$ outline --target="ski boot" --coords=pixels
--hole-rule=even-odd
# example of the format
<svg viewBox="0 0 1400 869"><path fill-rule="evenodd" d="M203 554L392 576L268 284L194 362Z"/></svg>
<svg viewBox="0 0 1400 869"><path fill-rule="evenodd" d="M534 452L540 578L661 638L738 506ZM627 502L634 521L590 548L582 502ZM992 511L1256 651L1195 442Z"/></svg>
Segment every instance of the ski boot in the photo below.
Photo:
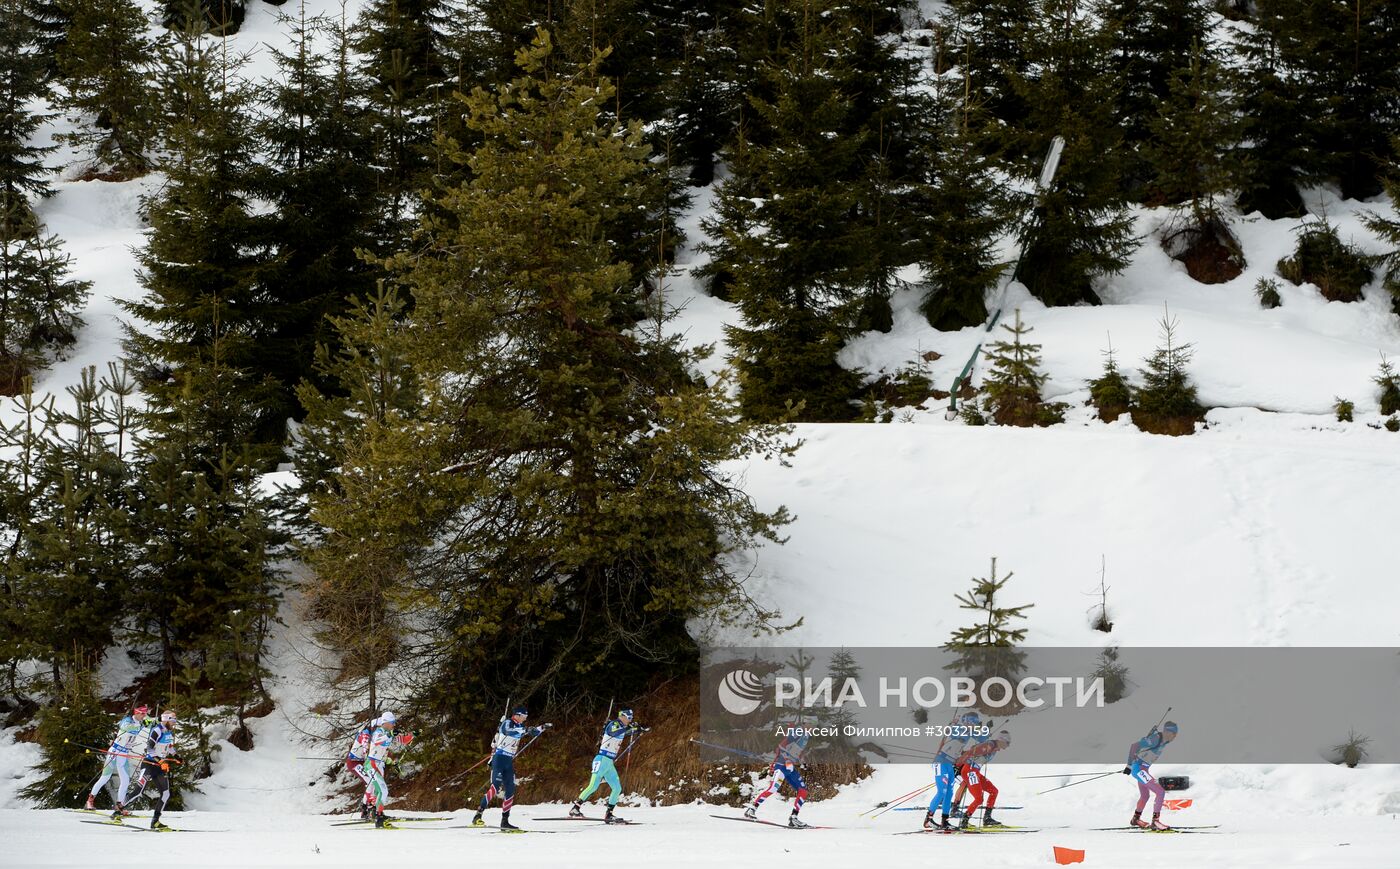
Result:
<svg viewBox="0 0 1400 869"><path fill-rule="evenodd" d="M504 812L502 818L500 825L500 829L505 832L521 832L521 829L510 823L509 816L509 812Z"/></svg>
<svg viewBox="0 0 1400 869"><path fill-rule="evenodd" d="M376 812L374 822L375 828L381 829L386 828L387 820L381 812Z"/></svg>
<svg viewBox="0 0 1400 869"><path fill-rule="evenodd" d="M955 805L952 809L950 817L955 818L960 818L964 817L964 811L961 806Z"/></svg>
<svg viewBox="0 0 1400 869"><path fill-rule="evenodd" d="M477 811L474 815L471 822L471 826L478 827L485 826L482 811Z"/></svg>
<svg viewBox="0 0 1400 869"><path fill-rule="evenodd" d="M790 814L788 822L788 827L796 829L804 829L810 827L798 817L798 813L795 811Z"/></svg>
<svg viewBox="0 0 1400 869"><path fill-rule="evenodd" d="M1128 826L1145 829L1150 828L1150 824L1142 820L1140 813L1134 813Z"/></svg>
<svg viewBox="0 0 1400 869"><path fill-rule="evenodd" d="M629 823L624 819L614 815L615 806L609 805L604 818L604 822L607 824L624 824Z"/></svg>
<svg viewBox="0 0 1400 869"><path fill-rule="evenodd" d="M931 831L937 829L937 824L935 820L934 813L931 811L927 811L923 823L923 829Z"/></svg>
<svg viewBox="0 0 1400 869"><path fill-rule="evenodd" d="M951 825L949 821L949 816L945 814L943 818L935 828L937 831L948 833L954 832L956 828Z"/></svg>
<svg viewBox="0 0 1400 869"><path fill-rule="evenodd" d="M1173 829L1161 821L1158 817L1154 816L1153 820L1148 827L1150 830L1159 832L1166 831L1170 831Z"/></svg>
<svg viewBox="0 0 1400 869"><path fill-rule="evenodd" d="M965 813L959 818L959 822L956 828L960 831L967 831L969 828L969 824L970 818Z"/></svg>
<svg viewBox="0 0 1400 869"><path fill-rule="evenodd" d="M95 804L95 797L90 794L87 798L84 809L88 811L96 811Z"/></svg>
<svg viewBox="0 0 1400 869"><path fill-rule="evenodd" d="M568 813L568 817L573 818L584 818L585 816L581 809L581 801L576 800L572 805ZM609 810L609 814L611 814L611 810Z"/></svg>
<svg viewBox="0 0 1400 869"><path fill-rule="evenodd" d="M749 820L756 820L756 806L750 806L744 810L744 817Z"/></svg>
<svg viewBox="0 0 1400 869"><path fill-rule="evenodd" d="M983 816L982 827L989 828L1003 827L1006 825L992 817L991 810L990 808L985 808Z"/></svg>
<svg viewBox="0 0 1400 869"><path fill-rule="evenodd" d="M122 804L118 802L115 809L111 815L111 820L115 823L122 823L123 817L126 813Z"/></svg>
<svg viewBox="0 0 1400 869"><path fill-rule="evenodd" d="M173 828L171 828L160 821L159 815L157 814L152 819L150 829L154 831L169 831Z"/></svg>

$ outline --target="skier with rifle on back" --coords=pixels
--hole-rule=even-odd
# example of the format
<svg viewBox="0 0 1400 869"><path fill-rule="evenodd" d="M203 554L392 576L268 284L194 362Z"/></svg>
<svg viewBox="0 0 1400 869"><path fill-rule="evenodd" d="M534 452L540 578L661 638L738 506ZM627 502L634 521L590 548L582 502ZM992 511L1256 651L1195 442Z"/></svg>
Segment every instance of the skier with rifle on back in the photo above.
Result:
<svg viewBox="0 0 1400 869"><path fill-rule="evenodd" d="M91 789L84 808L89 811L95 811L95 797L115 772L119 778L119 793L124 795L130 787L134 763L143 750L155 719L149 717L149 707L144 704L138 704L118 723L117 732L112 741L101 774Z"/></svg>
<svg viewBox="0 0 1400 869"><path fill-rule="evenodd" d="M621 787L615 764L625 742L631 735L647 732L650 728L634 724L634 713L632 709L626 708L619 711L617 718L610 721L605 725L597 754L592 763L590 781L574 802L569 812L569 817L584 818L581 805L605 782L610 790L604 822L610 824L628 822L615 816L614 812L621 794Z"/></svg>
<svg viewBox="0 0 1400 869"><path fill-rule="evenodd" d="M514 762L517 753L521 750L520 740L527 736L538 736L553 726L550 722L530 729L524 725L529 713L524 705L515 709L508 718L502 718L493 741L493 753L490 764L491 772L490 783L471 822L473 826L484 826L483 814L498 792L503 796L503 813L500 825L502 830L511 831L520 830L509 821L516 788Z"/></svg>
<svg viewBox="0 0 1400 869"><path fill-rule="evenodd" d="M1131 775L1138 782L1139 798L1130 822L1131 826L1158 831L1171 830L1160 819L1166 791L1150 772L1150 767L1160 756L1166 745L1175 739L1179 728L1174 721L1166 721L1159 730L1156 726L1144 737L1130 745L1126 766L1121 773ZM1150 795L1155 797L1152 823L1145 822L1140 818Z"/></svg>

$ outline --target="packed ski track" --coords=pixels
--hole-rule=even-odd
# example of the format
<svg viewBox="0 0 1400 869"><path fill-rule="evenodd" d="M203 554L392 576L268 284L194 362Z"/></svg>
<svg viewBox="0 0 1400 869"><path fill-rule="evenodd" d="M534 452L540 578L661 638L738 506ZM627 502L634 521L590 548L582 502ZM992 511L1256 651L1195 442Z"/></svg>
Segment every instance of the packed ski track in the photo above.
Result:
<svg viewBox="0 0 1400 869"><path fill-rule="evenodd" d="M902 411L891 425L798 425L804 445L789 467L762 461L737 469L761 507L788 506L796 516L787 543L739 556L755 595L805 623L781 642L849 646L941 643L960 622L953 596L994 557L1016 575L1006 590L1018 602L1032 603L1029 643L1039 645L1220 646L1400 646L1400 588L1383 558L1400 480L1400 435L1382 430L1372 381L1381 353L1400 357L1400 326L1378 281L1354 304L1326 303L1313 287L1282 284L1283 307L1261 311L1252 286L1291 250L1299 220L1231 219L1250 266L1227 285L1198 285L1151 239L1165 213L1139 208L1136 227L1147 239L1126 271L1104 281L1102 307L1046 308L1015 284L1004 295L1042 343L1047 396L1072 404L1065 424L1036 431L965 427L934 406ZM810 830L786 830L786 797L774 797L759 811L766 824L737 823L741 809L710 805L649 806L624 798L625 827L562 820L568 805L531 805L527 778L513 817L523 836L469 826L470 808L386 830L340 823L345 804L310 738L320 697L308 627L296 618L293 599L271 650L273 714L250 721L256 748L244 753L215 733L221 751L189 810L163 816L177 832L152 834L138 818L116 827L79 811L30 809L15 796L41 755L37 745L0 730L0 866L619 866L1053 865L1055 846L1083 851L1085 867L1400 867L1400 767L1383 765L1173 765L1169 753L1154 772L1192 777L1189 808L1164 813L1166 822L1199 830L1158 834L1126 829L1137 789L1124 775L1041 795L1070 780L1019 777L1108 770L1121 761L1116 749L1101 768L1017 764L1013 750L992 768L1011 833L915 834L928 794L870 818L875 805L930 783L928 764L890 765L801 812ZM96 282L78 343L37 385L60 398L90 364L102 370L121 353L118 299L137 299L135 250L144 242L138 204L161 183L155 176L129 183L63 180L37 210L73 256L73 276ZM1104 425L1082 406L1109 342L1130 378L1153 348L1164 311L1197 351L1189 370L1210 413L1203 431L1177 440L1142 434L1126 420ZM894 294L894 329L855 337L841 361L875 376L896 371L930 350L942 355L923 370L945 390L983 334L980 329L937 333L918 314L917 272ZM700 372L713 379L725 365L724 325L738 320L732 306L705 293L692 273L707 260L697 247L714 192L705 188L680 223L689 240L662 292L678 315L671 325L691 343L717 345ZM1360 221L1367 211L1396 214L1388 200L1354 203L1321 189L1308 192L1309 205L1367 253L1383 249ZM271 68L264 43L278 37L273 8L257 3L234 44L253 50L252 73ZM1093 632L1087 614L1104 568L1114 634ZM115 653L101 670L104 687L120 688L137 674ZM1146 727L1160 710L1159 697L1129 697ZM1356 423L1339 424L1329 411L1338 397L1356 402ZM1183 722L1183 738L1210 738L1209 715ZM338 2L308 2L308 13L339 11ZM1327 702L1323 688L1299 702ZM928 16L943 4L923 0Z"/></svg>

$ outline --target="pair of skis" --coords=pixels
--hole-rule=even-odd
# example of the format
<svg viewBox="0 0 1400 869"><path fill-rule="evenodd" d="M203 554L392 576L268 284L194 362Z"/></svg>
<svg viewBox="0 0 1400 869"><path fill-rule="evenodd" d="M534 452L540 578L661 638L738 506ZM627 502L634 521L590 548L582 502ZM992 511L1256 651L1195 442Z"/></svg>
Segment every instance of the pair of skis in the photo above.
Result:
<svg viewBox="0 0 1400 869"><path fill-rule="evenodd" d="M81 823L108 826L139 832L160 833L193 832L230 832L230 830L191 830L166 826L154 829L147 826L140 826L122 823L121 821L113 820L100 821L96 820L82 820Z"/></svg>
<svg viewBox="0 0 1400 869"><path fill-rule="evenodd" d="M742 816L722 815L711 815L710 817L718 819L741 821L742 822L776 827L784 829L801 830L813 830L832 829L832 827L816 825L805 825L801 827L793 827L783 823L754 818L750 818Z"/></svg>

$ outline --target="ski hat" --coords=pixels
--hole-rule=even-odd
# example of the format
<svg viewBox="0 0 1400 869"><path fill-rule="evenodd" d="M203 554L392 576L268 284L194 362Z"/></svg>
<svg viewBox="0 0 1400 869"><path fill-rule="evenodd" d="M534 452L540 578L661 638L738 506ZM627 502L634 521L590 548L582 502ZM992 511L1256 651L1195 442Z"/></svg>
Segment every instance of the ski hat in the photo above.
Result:
<svg viewBox="0 0 1400 869"><path fill-rule="evenodd" d="M995 739L1003 745L1003 747L1008 747L1011 743L1011 736L1009 731L1003 729L997 733Z"/></svg>
<svg viewBox="0 0 1400 869"><path fill-rule="evenodd" d="M164 725L174 723L178 720L176 712L172 710L167 710L160 715L160 722Z"/></svg>
<svg viewBox="0 0 1400 869"><path fill-rule="evenodd" d="M626 717L630 720L633 720L635 718L633 710L630 708L626 708L619 710L618 717Z"/></svg>
<svg viewBox="0 0 1400 869"><path fill-rule="evenodd" d="M378 723L383 726L393 727L396 723L397 720L395 714L390 711L387 711L382 714L378 720Z"/></svg>
<svg viewBox="0 0 1400 869"><path fill-rule="evenodd" d="M1172 721L1166 721L1162 727L1162 732L1167 733L1176 734L1179 729L1177 724Z"/></svg>
<svg viewBox="0 0 1400 869"><path fill-rule="evenodd" d="M135 717L143 717L149 714L149 707L144 704L138 704L132 708L132 715Z"/></svg>
<svg viewBox="0 0 1400 869"><path fill-rule="evenodd" d="M522 705L515 708L512 712L512 716L518 715L528 717L529 713L528 708Z"/></svg>
<svg viewBox="0 0 1400 869"><path fill-rule="evenodd" d="M980 723L980 715L976 709L969 709L962 714L961 719L962 722L970 724Z"/></svg>

